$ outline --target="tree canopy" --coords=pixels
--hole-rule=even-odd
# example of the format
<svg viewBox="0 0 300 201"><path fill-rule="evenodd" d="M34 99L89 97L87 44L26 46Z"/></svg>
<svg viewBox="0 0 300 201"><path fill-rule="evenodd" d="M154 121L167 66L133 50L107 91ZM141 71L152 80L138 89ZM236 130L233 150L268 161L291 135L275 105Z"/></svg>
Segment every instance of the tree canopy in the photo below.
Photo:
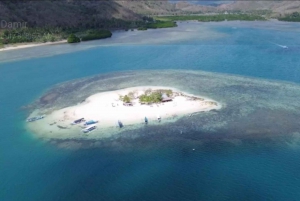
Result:
<svg viewBox="0 0 300 201"><path fill-rule="evenodd" d="M67 40L69 44L70 43L76 43L80 42L80 38L78 37L74 34L70 34Z"/></svg>
<svg viewBox="0 0 300 201"><path fill-rule="evenodd" d="M154 103L158 103L162 101L162 94L159 92L153 92L149 94L144 94L139 97L140 102L143 103L147 103L149 104Z"/></svg>
<svg viewBox="0 0 300 201"><path fill-rule="evenodd" d="M126 94L123 98L123 102L128 103L132 102L131 101L131 98L127 95Z"/></svg>
<svg viewBox="0 0 300 201"><path fill-rule="evenodd" d="M112 36L112 33L108 30L91 30L87 31L87 34L82 37L82 41L85 41L99 39L108 38Z"/></svg>
<svg viewBox="0 0 300 201"><path fill-rule="evenodd" d="M278 20L283 21L299 22L300 22L300 13L298 12L293 12L293 13L285 15L285 16L278 19Z"/></svg>

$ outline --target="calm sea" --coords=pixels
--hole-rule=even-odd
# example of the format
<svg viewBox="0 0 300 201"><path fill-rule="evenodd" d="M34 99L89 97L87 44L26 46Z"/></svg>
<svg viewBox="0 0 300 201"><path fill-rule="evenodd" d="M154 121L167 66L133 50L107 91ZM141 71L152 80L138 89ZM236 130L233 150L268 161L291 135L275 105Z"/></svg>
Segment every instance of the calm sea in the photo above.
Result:
<svg viewBox="0 0 300 201"><path fill-rule="evenodd" d="M30 103L55 84L73 79L107 72L147 69L189 69L223 73L299 83L300 79L300 25L293 23L271 22L252 22L194 23L179 23L179 27L172 29L151 30L144 32L117 32L112 39L72 45L60 45L40 47L0 53L0 123L0 200L7 201L74 200L145 200L169 200L173 201L196 200L300 200L300 151L298 146L290 147L283 143L276 143L272 146L256 145L222 146L217 143L212 143L204 148L195 150L179 143L157 146L153 145L150 149L131 148L130 150L101 148L70 150L58 148L54 145L36 139L22 127L27 114L21 107ZM283 44L289 49L282 48Z"/></svg>

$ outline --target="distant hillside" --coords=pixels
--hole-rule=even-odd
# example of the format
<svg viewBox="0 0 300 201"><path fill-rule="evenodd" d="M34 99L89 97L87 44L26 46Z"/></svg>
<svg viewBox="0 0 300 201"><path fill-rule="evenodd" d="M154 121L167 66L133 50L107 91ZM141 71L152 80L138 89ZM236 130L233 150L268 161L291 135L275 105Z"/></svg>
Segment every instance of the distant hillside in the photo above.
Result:
<svg viewBox="0 0 300 201"><path fill-rule="evenodd" d="M11 1L0 1L0 18L1 22L0 31L0 48L4 45L28 42L50 42L62 40L73 34L75 39L79 37L83 40L99 39L104 37L88 33L99 31L105 31L117 29L123 29L127 30L135 28L142 30L149 28L158 28L173 27L177 24L173 22L153 22L152 18L147 17L147 15L153 15L171 13L175 12L175 5L165 1L158 2L152 1L139 1L91 0L36 0L32 1L22 0L15 0ZM10 26L13 21L14 26Z"/></svg>
<svg viewBox="0 0 300 201"><path fill-rule="evenodd" d="M126 1L110 0L36 0L32 1L18 0L12 1L0 1L0 20L19 22L25 21L29 27L66 27L70 28L72 27L95 28L100 26L106 26L110 23L122 21L142 21L143 16L171 14L182 13L181 10L176 8L176 4L171 3L167 0L155 1L157 0L147 1L125 0ZM116 28L118 28L115 23Z"/></svg>
<svg viewBox="0 0 300 201"><path fill-rule="evenodd" d="M141 1L137 1L131 0L133 1L124 0L126 1L115 1L124 7L134 12L135 13L143 15L163 15L178 14L183 13L182 10L178 9L174 3L170 3L169 0L161 0Z"/></svg>
<svg viewBox="0 0 300 201"><path fill-rule="evenodd" d="M0 1L0 19L8 21L26 21L28 27L65 27L70 28L74 27L91 28L104 28L109 25L109 28L117 28L120 21L130 22L135 21L142 21L142 16L171 15L179 15L197 13L218 13L228 11L253 11L266 10L276 17L297 11L300 11L300 1L236 1L230 4L224 4L217 6L204 6L192 4L187 1L172 3L167 0L153 0L149 1L127 0L123 1L111 0L37 0L33 1L17 0L12 1Z"/></svg>
<svg viewBox="0 0 300 201"><path fill-rule="evenodd" d="M37 1L0 1L0 19L8 21L26 21L30 27L87 27L87 28L100 26L107 21L118 19L126 21L136 21L141 20L141 16L113 1L83 1L61 0L55 1L41 0Z"/></svg>
<svg viewBox="0 0 300 201"><path fill-rule="evenodd" d="M287 14L294 12L300 11L300 1L238 1L234 3L227 5L222 5L217 8L220 10L239 10L244 11L263 10L267 10L271 11L272 15L274 17Z"/></svg>
<svg viewBox="0 0 300 201"><path fill-rule="evenodd" d="M274 17L282 16L286 14L289 14L295 12L300 12L300 1L283 1L285 0L277 1L250 1L243 0L239 1L235 1L232 3L227 4L223 4L216 6L208 6L196 5L192 4L187 1L181 2L176 3L176 8L182 11L196 13L210 13L230 11L233 12L253 12L258 13L255 11L269 11L270 15Z"/></svg>

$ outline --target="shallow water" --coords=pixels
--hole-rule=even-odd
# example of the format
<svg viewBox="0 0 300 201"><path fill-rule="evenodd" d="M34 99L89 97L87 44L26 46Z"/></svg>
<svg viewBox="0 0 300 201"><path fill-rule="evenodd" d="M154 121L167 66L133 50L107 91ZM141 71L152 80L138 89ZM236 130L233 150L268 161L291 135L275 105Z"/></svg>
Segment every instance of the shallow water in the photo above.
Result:
<svg viewBox="0 0 300 201"><path fill-rule="evenodd" d="M300 95L300 86L295 84L280 82L269 81L258 79L197 71L191 71L165 70L153 71L135 71L119 73L103 74L95 76L63 83L51 89L36 102L31 105L38 109L41 114L45 114L52 111L80 103L88 97L96 93L113 90L137 86L158 86L175 87L180 90L196 95L208 97L217 101L222 105L222 109L216 111L196 113L191 116L186 116L177 120L174 124L165 120L159 125L154 122L150 122L146 127L143 125L129 126L125 125L126 129L122 129L112 128L107 131L102 129L94 132L86 137L79 137L83 139L93 139L102 138L105 131L105 136L109 133L122 132L117 136L113 136L113 141L119 138L125 138L134 139L143 136L150 140L154 140L168 138L168 141L181 139L183 144L185 140L192 140L199 141L209 139L217 139L229 140L251 138L264 138L278 136L286 136L296 134L300 128L300 114L299 110L300 106L298 99ZM51 137L51 133L44 136ZM143 128L138 130L133 128Z"/></svg>
<svg viewBox="0 0 300 201"><path fill-rule="evenodd" d="M181 23L177 29L157 30L142 32L128 32L124 35L115 35L116 44L103 47L99 45L108 41L100 41L72 46L41 47L1 53L0 76L1 123L0 160L0 200L180 200L299 200L300 184L298 172L300 166L299 153L299 105L297 101L299 96L299 31L300 25L293 23L271 22L225 22L223 23ZM31 103L56 84L101 73L107 79L123 73L103 74L110 72L133 70L148 70L183 69L174 77L168 76L168 80L175 80L178 88L185 86L188 92L206 95L218 100L222 100L228 105L221 115L208 113L179 121L182 128L167 126L154 128L150 127L136 132L126 130L124 138L119 137L108 142L80 142L49 143L36 139L22 127L29 111L20 108ZM235 79L228 75L210 74L218 82L208 79L214 85L198 87L205 82L198 77L185 74L187 70L197 70L233 74ZM125 79L121 84L115 83L117 87L134 84L133 79L129 82ZM148 75L144 82L158 83L156 79ZM273 43L290 46L284 50ZM254 80L250 77L269 79L273 81ZM222 120L228 123L215 125L213 122ZM184 137L179 135L178 129L184 129ZM138 72L132 71L136 76L147 71ZM244 78L239 76L249 76L249 82ZM254 135L255 130L260 130L259 135ZM234 133L232 139L225 136ZM165 36L159 41L157 36ZM231 107L240 103L240 107ZM23 60L29 56L34 58ZM190 126L194 122L198 123L194 126ZM264 133L269 137L263 138Z"/></svg>

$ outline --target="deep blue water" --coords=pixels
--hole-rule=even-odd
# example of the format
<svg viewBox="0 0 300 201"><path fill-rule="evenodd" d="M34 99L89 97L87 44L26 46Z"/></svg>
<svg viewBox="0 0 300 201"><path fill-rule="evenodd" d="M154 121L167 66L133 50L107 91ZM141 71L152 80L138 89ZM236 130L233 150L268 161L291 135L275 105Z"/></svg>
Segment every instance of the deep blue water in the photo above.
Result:
<svg viewBox="0 0 300 201"><path fill-rule="evenodd" d="M183 39L161 44L126 44L94 48L46 57L41 57L0 63L0 119L1 125L0 156L0 199L5 201L24 200L142 200L298 200L300 196L300 178L298 173L300 169L300 151L281 144L269 147L263 146L253 146L221 147L217 144L212 144L210 148L191 151L176 144L157 147L145 151L137 149L121 151L107 149L67 150L35 139L23 129L23 122L27 113L19 108L31 102L53 85L64 81L106 72L146 69L190 69L241 75L299 83L300 63L299 35L300 25L289 23L276 23L266 22L241 24L236 22L227 23L189 24L180 25L177 30L188 28L196 33L197 26L206 27L209 31L223 35L218 37ZM275 44L288 45L289 49L284 49ZM145 32L144 42L152 36ZM158 30L158 35L165 30ZM34 51L38 52L38 47Z"/></svg>

